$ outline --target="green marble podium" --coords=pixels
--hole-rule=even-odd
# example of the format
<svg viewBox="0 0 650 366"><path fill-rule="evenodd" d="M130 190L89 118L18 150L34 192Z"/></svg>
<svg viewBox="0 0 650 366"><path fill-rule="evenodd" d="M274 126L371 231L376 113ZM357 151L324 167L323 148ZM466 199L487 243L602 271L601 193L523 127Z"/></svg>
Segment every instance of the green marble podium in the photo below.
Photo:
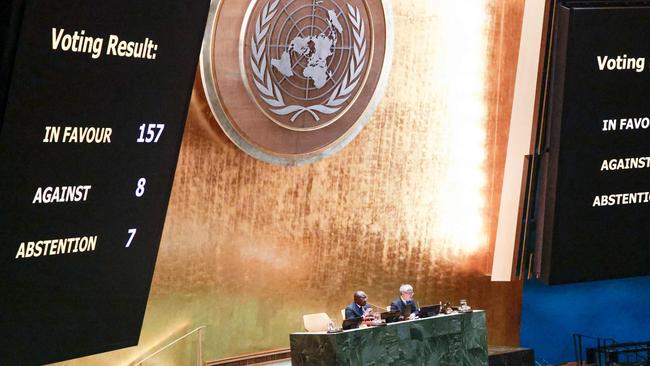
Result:
<svg viewBox="0 0 650 366"><path fill-rule="evenodd" d="M349 330L341 333L307 332L291 333L290 338L292 365L356 365L373 366L384 365L395 366L399 365L464 366L488 366L486 319L484 311L475 311L471 313L445 315L390 324L386 326Z"/></svg>

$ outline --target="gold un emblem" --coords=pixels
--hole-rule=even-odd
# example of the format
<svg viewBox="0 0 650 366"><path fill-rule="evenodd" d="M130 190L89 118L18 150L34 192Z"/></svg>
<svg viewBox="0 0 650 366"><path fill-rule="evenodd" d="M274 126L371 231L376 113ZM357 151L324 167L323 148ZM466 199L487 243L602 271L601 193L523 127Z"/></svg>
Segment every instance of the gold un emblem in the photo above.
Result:
<svg viewBox="0 0 650 366"><path fill-rule="evenodd" d="M201 75L207 100L217 121L227 136L239 147L253 157L275 164L292 165L310 163L331 155L341 149L357 135L370 118L382 95L387 80L392 50L392 26L389 1L373 0L254 0L249 2L220 0L213 1L203 46L201 61Z"/></svg>

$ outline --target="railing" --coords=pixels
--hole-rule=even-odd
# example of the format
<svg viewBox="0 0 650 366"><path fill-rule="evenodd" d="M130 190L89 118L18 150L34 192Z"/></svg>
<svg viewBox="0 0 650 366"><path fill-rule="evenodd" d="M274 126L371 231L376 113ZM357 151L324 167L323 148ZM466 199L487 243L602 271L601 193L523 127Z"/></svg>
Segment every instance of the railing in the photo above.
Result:
<svg viewBox="0 0 650 366"><path fill-rule="evenodd" d="M592 364L599 366L603 366L608 364L606 359L602 359L599 353L593 351L604 349L616 343L616 339L608 338L593 337L580 334L573 334L573 339L574 351L577 365ZM595 347L588 348L584 344L584 340L589 340L592 344L595 343ZM586 357L583 357L585 349L587 352Z"/></svg>
<svg viewBox="0 0 650 366"><path fill-rule="evenodd" d="M206 327L205 325L196 328L189 332L177 338L171 342L154 352L140 360L132 364L134 366L142 366L143 363L151 359L167 349L174 346L174 345L193 334L198 332L197 358L197 366L204 366L202 345L203 343L203 331Z"/></svg>
<svg viewBox="0 0 650 366"><path fill-rule="evenodd" d="M616 343L600 348L592 350L595 355L595 360L605 360L605 365L623 365L648 366L648 355L650 352L650 342L631 342L629 343Z"/></svg>

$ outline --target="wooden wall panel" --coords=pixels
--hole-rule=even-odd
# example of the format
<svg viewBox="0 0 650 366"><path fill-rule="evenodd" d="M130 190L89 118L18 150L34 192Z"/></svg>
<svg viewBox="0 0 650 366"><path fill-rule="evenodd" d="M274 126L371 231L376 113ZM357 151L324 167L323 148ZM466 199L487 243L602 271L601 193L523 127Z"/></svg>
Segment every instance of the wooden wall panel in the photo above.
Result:
<svg viewBox="0 0 650 366"><path fill-rule="evenodd" d="M386 305L395 297L400 283L412 282L420 304L467 299L473 307L487 310L490 344L518 345L521 292L521 283L491 283L489 277L514 81L523 0L483 0L471 5L447 0L394 1L395 49L393 68L388 90L377 112L358 138L339 154L313 165L289 168L269 165L248 157L226 138L214 121L197 78L140 345L133 348L73 361L65 365L115 365L131 361L170 338L196 326L208 324L204 348L207 360L288 346L288 333L301 329L301 314L324 311L337 320L355 289L365 289L372 304ZM159 362L191 353L190 344L160 356Z"/></svg>

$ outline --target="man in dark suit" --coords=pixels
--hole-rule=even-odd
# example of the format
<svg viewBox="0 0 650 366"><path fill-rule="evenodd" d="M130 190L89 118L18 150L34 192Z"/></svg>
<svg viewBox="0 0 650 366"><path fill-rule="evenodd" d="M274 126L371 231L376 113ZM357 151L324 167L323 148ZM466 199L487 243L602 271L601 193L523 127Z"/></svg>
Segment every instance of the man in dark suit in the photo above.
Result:
<svg viewBox="0 0 650 366"><path fill-rule="evenodd" d="M400 288L400 297L394 300L390 305L391 311L400 311L400 319L413 319L419 314L419 309L416 302L413 298L414 294L413 287L408 284L403 284ZM410 306L410 312L409 309L409 304Z"/></svg>
<svg viewBox="0 0 650 366"><path fill-rule="evenodd" d="M367 295L362 291L356 291L354 294L354 302L346 307L345 312L345 318L347 319L363 317L365 318L370 316L372 312L371 306L367 302Z"/></svg>

